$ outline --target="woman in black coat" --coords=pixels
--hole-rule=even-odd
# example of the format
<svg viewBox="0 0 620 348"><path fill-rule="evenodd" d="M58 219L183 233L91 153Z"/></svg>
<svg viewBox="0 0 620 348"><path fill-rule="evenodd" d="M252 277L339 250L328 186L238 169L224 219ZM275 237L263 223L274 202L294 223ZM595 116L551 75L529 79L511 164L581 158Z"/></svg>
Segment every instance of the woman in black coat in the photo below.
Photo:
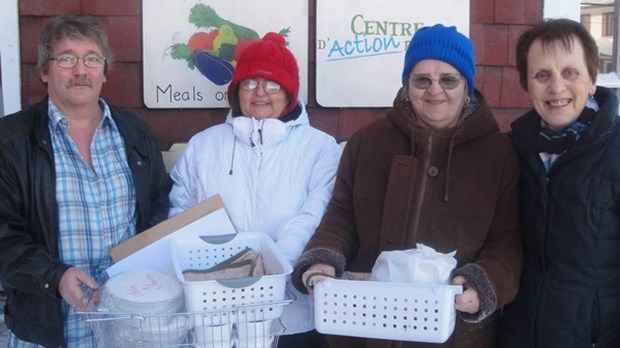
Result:
<svg viewBox="0 0 620 348"><path fill-rule="evenodd" d="M505 308L502 321L501 348L528 348L619 347L620 343L620 124L617 98L611 90L596 86L598 56L596 44L590 34L578 23L564 18L544 21L523 34L517 43L517 66L522 87L528 92L533 108L512 124L511 138L522 162L520 186L520 202L525 261L519 292L515 301Z"/></svg>

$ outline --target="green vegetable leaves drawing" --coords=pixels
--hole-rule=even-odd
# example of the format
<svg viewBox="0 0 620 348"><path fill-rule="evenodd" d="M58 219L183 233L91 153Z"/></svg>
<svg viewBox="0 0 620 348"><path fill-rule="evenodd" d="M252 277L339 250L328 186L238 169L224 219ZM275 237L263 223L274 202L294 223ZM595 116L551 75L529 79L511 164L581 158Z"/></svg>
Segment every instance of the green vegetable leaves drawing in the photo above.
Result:
<svg viewBox="0 0 620 348"><path fill-rule="evenodd" d="M190 10L188 21L200 29L189 37L187 43L175 43L168 48L171 57L176 60L186 60L188 68L193 69L197 68L208 79L216 85L223 85L230 82L236 61L242 51L254 40L259 38L258 33L254 30L220 17L211 6L200 3L193 6ZM278 32L286 38L291 28L284 28Z"/></svg>

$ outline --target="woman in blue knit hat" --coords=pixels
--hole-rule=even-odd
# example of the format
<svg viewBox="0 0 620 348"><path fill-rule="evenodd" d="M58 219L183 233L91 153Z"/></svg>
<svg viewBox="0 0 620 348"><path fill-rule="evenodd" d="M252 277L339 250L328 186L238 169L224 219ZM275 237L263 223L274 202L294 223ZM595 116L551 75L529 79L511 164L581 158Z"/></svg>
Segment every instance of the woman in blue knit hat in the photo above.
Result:
<svg viewBox="0 0 620 348"><path fill-rule="evenodd" d="M475 348L494 347L496 343L499 309L516 297L522 263L522 252L517 205L518 161L508 138L500 133L498 125L484 97L475 88L474 48L471 41L454 28L438 25L419 29L413 37L405 55L402 85L387 116L359 130L348 141L341 160L333 194L326 213L293 270L293 282L300 291L312 293L313 285L329 276L365 278L382 251L413 249L419 242L442 253L456 252L457 265L450 282L463 286L463 293L455 297L454 306L458 312L454 333L442 345L340 336L327 336L328 347L464 347Z"/></svg>

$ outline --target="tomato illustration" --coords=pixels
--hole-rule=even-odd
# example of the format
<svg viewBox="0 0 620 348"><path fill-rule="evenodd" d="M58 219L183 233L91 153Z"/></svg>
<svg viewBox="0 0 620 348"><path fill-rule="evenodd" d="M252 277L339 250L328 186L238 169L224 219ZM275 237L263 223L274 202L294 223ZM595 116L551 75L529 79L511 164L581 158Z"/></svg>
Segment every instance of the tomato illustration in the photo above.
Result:
<svg viewBox="0 0 620 348"><path fill-rule="evenodd" d="M204 50L209 51L213 49L214 40L219 35L219 30L216 29L209 32L197 32L191 36L188 42L189 49L192 51L199 50Z"/></svg>

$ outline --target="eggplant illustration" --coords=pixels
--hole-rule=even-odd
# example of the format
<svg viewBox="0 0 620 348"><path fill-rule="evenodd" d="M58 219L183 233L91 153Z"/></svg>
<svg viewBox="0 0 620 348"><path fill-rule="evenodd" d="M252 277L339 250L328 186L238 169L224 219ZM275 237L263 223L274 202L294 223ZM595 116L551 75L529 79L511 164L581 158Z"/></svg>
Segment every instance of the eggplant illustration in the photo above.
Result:
<svg viewBox="0 0 620 348"><path fill-rule="evenodd" d="M202 51L195 55L193 59L195 65L204 76L216 85L224 85L231 81L234 68L231 63L213 55L206 51Z"/></svg>

